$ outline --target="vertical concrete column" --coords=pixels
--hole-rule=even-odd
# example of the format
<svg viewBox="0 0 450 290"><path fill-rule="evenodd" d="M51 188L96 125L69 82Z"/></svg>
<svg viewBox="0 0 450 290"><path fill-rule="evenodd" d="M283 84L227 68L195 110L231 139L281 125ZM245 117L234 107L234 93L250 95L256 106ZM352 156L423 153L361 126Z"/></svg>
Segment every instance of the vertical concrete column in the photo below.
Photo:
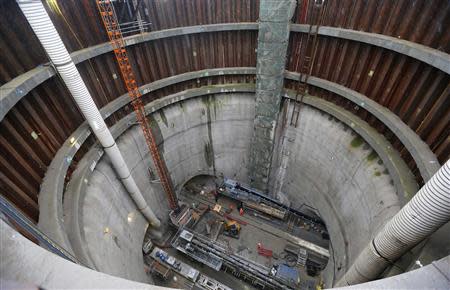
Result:
<svg viewBox="0 0 450 290"><path fill-rule="evenodd" d="M275 132L278 115L280 110L281 96L284 81L283 74L285 68L286 56L289 38L290 21L293 15L296 4L296 0L260 0L259 28L257 54L256 106L255 110L254 129L250 152L249 169L249 174L250 182L254 187L263 191L267 191L269 177L275 139Z"/></svg>

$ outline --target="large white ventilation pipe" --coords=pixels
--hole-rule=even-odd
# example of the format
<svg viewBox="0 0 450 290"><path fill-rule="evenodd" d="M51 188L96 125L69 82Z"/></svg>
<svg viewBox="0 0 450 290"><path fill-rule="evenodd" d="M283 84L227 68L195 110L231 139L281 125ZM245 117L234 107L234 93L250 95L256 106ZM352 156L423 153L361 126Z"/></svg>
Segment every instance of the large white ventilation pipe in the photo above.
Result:
<svg viewBox="0 0 450 290"><path fill-rule="evenodd" d="M139 209L153 227L160 227L160 222L153 212L147 204L132 176L129 169L124 160L122 155L89 92L77 69L52 22L41 1L31 0L18 0L17 2L34 32L37 36L53 64L69 90L94 133L103 147L120 179Z"/></svg>
<svg viewBox="0 0 450 290"><path fill-rule="evenodd" d="M440 169L418 192L384 227L375 237L371 242L360 254L356 260L337 285L342 286L358 284L378 278L381 273L386 269L386 267L394 262L408 250L416 245L446 223L450 221L450 160L448 160Z"/></svg>

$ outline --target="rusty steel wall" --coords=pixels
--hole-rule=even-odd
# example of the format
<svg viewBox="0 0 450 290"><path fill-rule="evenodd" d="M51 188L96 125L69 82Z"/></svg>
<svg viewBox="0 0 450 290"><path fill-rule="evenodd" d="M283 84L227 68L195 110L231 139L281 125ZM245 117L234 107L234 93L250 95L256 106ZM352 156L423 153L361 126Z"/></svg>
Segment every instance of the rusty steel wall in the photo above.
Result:
<svg viewBox="0 0 450 290"><path fill-rule="evenodd" d="M385 49L353 41L321 36L312 75L341 84L366 95L392 110L427 143L442 163L450 157L450 77L441 71L421 62ZM34 220L38 219L38 191L47 168L60 146L83 121L82 116L57 75L35 88L14 107L0 124L0 193L8 198ZM256 66L257 31L231 31L193 34L157 40L128 47L128 51L140 85L173 75L207 68ZM380 0L376 1L348 0L328 0L323 25L380 33L421 43L448 53L450 49L450 1ZM152 23L151 30L157 30L185 26L229 22L257 22L259 1L251 0L168 0L164 1L144 0L138 9L145 20ZM0 1L0 51L0 86L37 66L48 62L46 55L14 1ZM94 1L58 1L58 6L47 7L51 17L69 50L74 51L107 41ZM107 53L77 65L98 106L102 107L126 92L112 53ZM414 162L402 145L388 129L369 113L334 94L317 88L311 88L312 93L334 102L358 115L387 136L420 179ZM254 82L254 76L220 76L185 82L161 89L144 96L146 102L189 88L218 83L241 82ZM286 70L298 71L298 54L295 49L303 37L301 33L291 33ZM131 111L129 106L107 118L107 124L111 125ZM93 142L91 137L76 156L69 173ZM295 84L286 80L286 86L293 88ZM294 22L298 19L302 10L298 10ZM37 140L32 137L33 131L38 136Z"/></svg>
<svg viewBox="0 0 450 290"><path fill-rule="evenodd" d="M237 22L255 22L258 16L259 6L259 0L167 0L163 1L143 0L143 4L138 7L144 20L151 23L149 30L153 31L183 26L189 26L207 24ZM40 64L48 62L44 51L28 24L15 1L0 1L0 48L2 52L2 59L0 63L0 85L29 70ZM67 1L57 0L58 6L49 6L47 1L43 1L52 20L69 52L74 51L108 41L104 28L98 13L95 1L91 0ZM215 36L207 41L222 41L224 50L242 41L246 39L233 38L225 36ZM202 39L193 37L194 45ZM117 8L117 14L121 13Z"/></svg>
<svg viewBox="0 0 450 290"><path fill-rule="evenodd" d="M439 70L409 57L384 49L357 42L327 37L319 37L317 56L313 68L312 75L340 84L363 94L388 108L397 115L416 132L430 147L442 163L448 159L450 152L449 136L450 130L450 76ZM287 70L298 71L298 65L300 56L291 49L291 55L288 61ZM292 33L291 38L291 47L295 47L304 37L298 33ZM330 92L320 92L319 96L330 96ZM375 118L369 118L372 122ZM366 118L367 114L361 117Z"/></svg>
<svg viewBox="0 0 450 290"><path fill-rule="evenodd" d="M342 28L381 34L415 42L446 52L450 52L450 34L448 30L450 23L450 1L445 0L345 0L325 0L326 4L322 26L340 27ZM306 19L306 23L311 23L311 19L314 0L299 0L299 2L308 2L308 11ZM300 21L301 8L298 8L294 23L305 23Z"/></svg>

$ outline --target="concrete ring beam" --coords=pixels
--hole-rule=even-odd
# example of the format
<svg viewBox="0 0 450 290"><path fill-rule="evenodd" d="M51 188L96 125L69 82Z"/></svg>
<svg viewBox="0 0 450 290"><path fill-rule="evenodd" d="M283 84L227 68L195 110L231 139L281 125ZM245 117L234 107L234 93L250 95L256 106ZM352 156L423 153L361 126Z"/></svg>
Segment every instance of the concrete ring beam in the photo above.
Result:
<svg viewBox="0 0 450 290"><path fill-rule="evenodd" d="M413 158L417 166L424 181L427 181L439 170L440 166L436 157L425 142L408 126L396 115L386 108L366 96L344 86L316 77L310 77L308 80L308 84L312 85L337 94L352 102L356 105L363 108L368 111L390 129L408 150ZM286 72L285 77L291 80L299 80L299 73Z"/></svg>
<svg viewBox="0 0 450 290"><path fill-rule="evenodd" d="M397 52L428 64L450 75L450 55L444 52L420 44L405 40L400 39L393 37L380 34L335 27L321 26L318 32L319 35L332 37L341 39L345 39L357 42L361 42ZM294 24L291 27L291 32L295 32L308 33L308 25Z"/></svg>
<svg viewBox="0 0 450 290"><path fill-rule="evenodd" d="M378 34L333 27L319 27L319 33L320 35L362 42L380 47L406 55L428 64L450 74L450 58L449 54L412 42ZM48 63L37 67L17 77L0 87L0 122L13 106L23 97L36 87L56 74L54 70ZM258 30L258 23L226 23L224 24L213 24L198 26L183 27L157 31L131 36L125 38L126 46L129 46L154 40L184 35L224 31ZM73 52L71 56L75 64L77 64L113 50L109 43L103 43L98 45L93 46ZM307 33L309 27L303 24L291 24L291 32Z"/></svg>
<svg viewBox="0 0 450 290"><path fill-rule="evenodd" d="M389 171L391 177L394 181L394 185L404 205L419 189L411 172L399 154L385 138L382 134L379 133L366 122L354 115L350 112L332 103L317 97L311 96L305 96L303 99L303 103L307 104L331 115L351 128L366 141L379 156ZM286 91L286 96L291 99L295 99L295 91Z"/></svg>
<svg viewBox="0 0 450 290"><path fill-rule="evenodd" d="M49 210L48 208L58 208L57 205L62 203L62 194L64 183L64 179L55 178L62 173L64 178L72 159L77 150L90 134L87 124L83 123L75 132L64 144L55 156L44 179L39 196L39 204L41 209L39 227L51 237L64 245L68 244L65 236L60 234L64 232L61 227L62 212ZM416 161L419 167L420 172L426 172L422 177L431 176L437 169L439 164L436 158L425 143L408 127L392 113L380 105L372 101L368 98L344 87L334 84L333 92L337 93L359 105L366 103L367 104L365 108L373 113L382 121L386 115L391 115L390 119L395 121L389 123L388 126L392 131L401 133L399 137L403 144L408 144L412 151L422 152L430 158L424 160L434 161L427 164L434 165L431 169L419 166L428 162L424 161ZM226 68L220 69L205 70L187 73L160 80L146 85L140 88L144 94L162 87L182 81L203 77L216 75L239 74L255 74L255 68ZM104 118L109 116L123 106L129 103L129 99L127 95L123 95L107 105L101 111ZM331 83L317 78L310 78L311 84L326 89L325 82L332 88ZM287 72L286 77L293 80L298 79L298 75ZM73 138L76 140L73 144L69 141ZM422 149L413 149L417 147L422 147ZM396 127L403 124L402 128ZM342 87L337 91L336 87ZM422 156L418 154L418 159ZM55 231L52 229L59 229Z"/></svg>

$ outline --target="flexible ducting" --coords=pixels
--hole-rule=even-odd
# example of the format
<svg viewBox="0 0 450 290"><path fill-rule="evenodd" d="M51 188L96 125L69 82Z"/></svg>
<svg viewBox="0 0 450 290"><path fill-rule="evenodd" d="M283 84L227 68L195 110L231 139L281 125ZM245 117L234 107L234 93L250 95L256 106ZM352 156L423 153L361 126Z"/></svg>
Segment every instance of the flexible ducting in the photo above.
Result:
<svg viewBox="0 0 450 290"><path fill-rule="evenodd" d="M408 250L430 235L443 225L450 221L450 160L448 160L440 169L418 192L384 227L375 237L371 242L360 254L354 263L337 285L341 286L357 284L369 281L378 278L381 273L385 270L387 266L394 262Z"/></svg>
<svg viewBox="0 0 450 290"><path fill-rule="evenodd" d="M19 0L17 2L34 32L40 41L54 66L72 95L95 135L103 147L120 179L131 197L137 206L152 226L156 227L160 227L160 222L153 212L147 204L131 174L115 141L101 115L77 69L52 22L41 1Z"/></svg>

